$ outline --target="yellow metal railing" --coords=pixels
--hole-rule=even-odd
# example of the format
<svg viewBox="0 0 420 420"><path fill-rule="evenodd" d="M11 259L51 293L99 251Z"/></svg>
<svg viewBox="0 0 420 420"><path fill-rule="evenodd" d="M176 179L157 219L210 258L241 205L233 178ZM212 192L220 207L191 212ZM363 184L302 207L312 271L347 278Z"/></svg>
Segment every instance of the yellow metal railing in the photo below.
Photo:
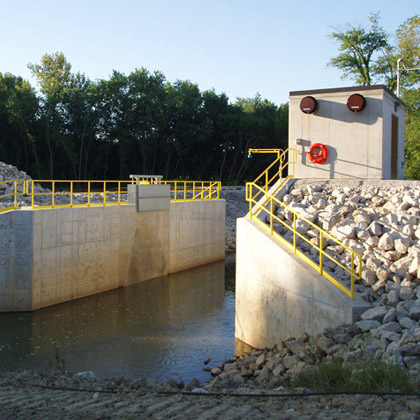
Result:
<svg viewBox="0 0 420 420"><path fill-rule="evenodd" d="M221 183L220 181L169 181L163 180L161 181L155 181L151 183L170 185L171 193L171 201L185 201L208 200L220 199Z"/></svg>
<svg viewBox="0 0 420 420"><path fill-rule="evenodd" d="M294 170L297 157L296 149L289 148L284 151L280 149L249 149L249 154L256 153L272 153L277 154L277 158L251 183L246 184L252 184L259 185L262 187L257 191L255 196L248 196L248 187L246 190L246 198L249 202L250 208L250 213L252 213L252 201L258 201L268 193L269 189L275 185L279 181L277 188L273 191L271 191L272 195L275 195L289 179L294 178ZM257 208L257 213L259 212L259 208ZM266 198L268 199L268 194Z"/></svg>
<svg viewBox="0 0 420 420"><path fill-rule="evenodd" d="M282 178L282 169L288 165L281 160L282 153L280 153L275 161L253 182L246 183L246 198L250 204L250 218L255 220L273 236L278 239L309 265L315 269L353 300L354 296L354 283L356 279L360 280L362 268L362 257L330 234L282 202L274 196L286 181L294 176L294 166L296 154L292 153L292 159L289 163L291 168L290 173L287 177ZM350 277L350 289L341 283L338 278L333 277L332 270L326 265L326 261L330 261L336 266L348 273ZM343 248L343 252L340 261L325 249L327 240ZM266 176L266 171L277 163L281 164L277 180L273 177ZM316 250L313 254L317 261L310 259L300 248L306 243L306 248ZM281 181L275 191L269 193L270 183L275 183L279 178ZM311 229L317 235L310 237L303 233ZM288 217L283 219L276 214L280 209L283 216L287 213ZM286 230L285 235L275 230ZM262 180L262 185L256 184ZM292 150L288 149L283 154Z"/></svg>
<svg viewBox="0 0 420 420"><path fill-rule="evenodd" d="M23 196L25 192L25 180L12 179L10 180L0 182L0 213L7 211L12 210L17 208L17 200L18 196ZM7 201L12 201L12 203L3 204ZM12 198L12 200L9 199ZM5 205L5 207L2 206Z"/></svg>
<svg viewBox="0 0 420 420"><path fill-rule="evenodd" d="M25 196L30 197L26 204L34 209L102 206L113 205L122 205L127 204L127 185L136 183L136 180L124 181L68 180L9 180L0 182L0 212L3 212L16 209L18 205L18 196ZM165 184L170 185L171 195L171 201L217 200L220 196L221 186L221 181L173 181L153 180L146 183L151 184Z"/></svg>
<svg viewBox="0 0 420 420"><path fill-rule="evenodd" d="M31 207L35 209L47 208L86 207L127 204L127 186L131 181L108 181L85 180L81 181L77 180L28 180L26 183L26 194L31 197ZM45 188L43 192L36 192L35 184L40 184Z"/></svg>

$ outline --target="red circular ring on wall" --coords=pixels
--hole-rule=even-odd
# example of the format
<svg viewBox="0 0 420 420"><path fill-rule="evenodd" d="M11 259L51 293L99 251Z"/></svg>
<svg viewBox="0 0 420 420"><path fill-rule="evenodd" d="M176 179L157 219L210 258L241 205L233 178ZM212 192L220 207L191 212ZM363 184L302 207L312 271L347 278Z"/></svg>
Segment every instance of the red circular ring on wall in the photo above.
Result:
<svg viewBox="0 0 420 420"><path fill-rule="evenodd" d="M328 156L328 150L326 146L320 143L314 143L310 148L308 154L308 156L311 162L315 164L321 164L325 162L327 160Z"/></svg>

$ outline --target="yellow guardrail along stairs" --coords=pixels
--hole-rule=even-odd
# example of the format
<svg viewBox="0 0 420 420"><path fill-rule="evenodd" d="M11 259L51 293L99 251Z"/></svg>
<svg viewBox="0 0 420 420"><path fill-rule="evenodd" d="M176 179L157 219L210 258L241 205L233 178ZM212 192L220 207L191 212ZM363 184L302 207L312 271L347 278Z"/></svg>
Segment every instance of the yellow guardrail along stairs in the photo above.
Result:
<svg viewBox="0 0 420 420"><path fill-rule="evenodd" d="M249 156L255 153L272 153L278 156L253 182L246 183L246 198L249 203L249 217L256 222L308 264L353 300L354 296L354 286L355 280L360 280L362 268L362 257L357 253L293 208L283 203L276 195L286 183L290 179L294 178L294 170L297 154L295 149L289 148L283 151L279 149L249 149ZM339 267L351 278L349 288L344 284L342 276L333 276L331 265ZM326 249L328 243L332 243L334 246L341 247L345 255L340 261ZM311 258L304 253L302 246L310 250ZM307 235L310 230L313 236Z"/></svg>

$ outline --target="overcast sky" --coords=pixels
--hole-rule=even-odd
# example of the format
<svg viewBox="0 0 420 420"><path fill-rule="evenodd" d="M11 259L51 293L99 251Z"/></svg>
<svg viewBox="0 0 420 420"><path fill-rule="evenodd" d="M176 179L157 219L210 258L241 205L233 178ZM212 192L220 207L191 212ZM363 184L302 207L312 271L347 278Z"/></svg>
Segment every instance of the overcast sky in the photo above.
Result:
<svg viewBox="0 0 420 420"><path fill-rule="evenodd" d="M382 26L393 38L396 30L406 19L420 13L420 0L317 0L284 1L278 0L112 0L0 0L0 72L21 76L35 84L27 67L27 63L37 63L45 53L63 52L72 66L72 71L84 73L93 80L108 78L114 69L127 74L137 68L145 67L150 71L160 70L170 82L180 79L197 83L202 91L213 88L218 93L225 92L233 103L237 97L253 97L258 92L264 97L278 104L288 101L289 91L354 85L351 80L341 80L339 71L327 66L330 58L338 53L338 44L327 36L336 28L342 28L347 24L369 26L369 12L380 12Z"/></svg>

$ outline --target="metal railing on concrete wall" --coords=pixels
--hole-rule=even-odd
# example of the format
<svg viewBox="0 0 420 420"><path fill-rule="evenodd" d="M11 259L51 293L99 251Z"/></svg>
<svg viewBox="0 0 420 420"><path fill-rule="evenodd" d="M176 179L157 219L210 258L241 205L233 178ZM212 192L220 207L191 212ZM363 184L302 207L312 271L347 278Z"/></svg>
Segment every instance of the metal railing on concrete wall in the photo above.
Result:
<svg viewBox="0 0 420 420"><path fill-rule="evenodd" d="M171 201L184 201L207 200L219 199L221 188L221 181L168 181L164 180L162 181L157 181L156 184L161 184L170 185L171 195Z"/></svg>
<svg viewBox="0 0 420 420"><path fill-rule="evenodd" d="M137 182L134 178L128 181L122 181L72 180L9 180L0 182L0 213L18 208L18 197L23 196L23 204L34 209L102 206L113 205L122 205L127 204L127 186ZM151 179L147 184L165 184L170 185L171 195L171 201L183 201L210 200L219 199L221 187L221 182L217 181L168 181L157 179Z"/></svg>
<svg viewBox="0 0 420 420"><path fill-rule="evenodd" d="M26 183L26 195L30 197L30 206L35 209L48 208L86 207L127 204L127 185L131 184L131 181L108 181L84 180L80 181L72 180L28 180ZM42 185L42 189L38 188Z"/></svg>
<svg viewBox="0 0 420 420"><path fill-rule="evenodd" d="M317 271L352 299L354 299L354 283L356 279L360 280L362 268L362 257L333 236L275 197L275 194L279 191L286 181L294 176L294 163L296 162L294 149L289 149L279 154L277 158L254 182L246 183L246 197L250 205L250 218L255 220L265 229ZM340 247L346 255L341 254L340 261L325 248L328 242ZM342 281L342 276L334 276L332 266L342 268L342 273L347 273L350 278L350 287L346 287ZM277 176L269 176L267 171L278 163L281 169L277 171ZM283 169L289 166L291 175L283 177ZM270 184L274 184L281 179L274 191L269 192ZM312 258L305 254L302 248L307 248ZM286 156L292 156L292 160L284 162ZM307 235L310 230L313 236Z"/></svg>
<svg viewBox="0 0 420 420"><path fill-rule="evenodd" d="M23 196L25 193L25 180L11 179L12 180L4 181L0 182L0 213L3 212L16 209L18 205L18 196Z"/></svg>

